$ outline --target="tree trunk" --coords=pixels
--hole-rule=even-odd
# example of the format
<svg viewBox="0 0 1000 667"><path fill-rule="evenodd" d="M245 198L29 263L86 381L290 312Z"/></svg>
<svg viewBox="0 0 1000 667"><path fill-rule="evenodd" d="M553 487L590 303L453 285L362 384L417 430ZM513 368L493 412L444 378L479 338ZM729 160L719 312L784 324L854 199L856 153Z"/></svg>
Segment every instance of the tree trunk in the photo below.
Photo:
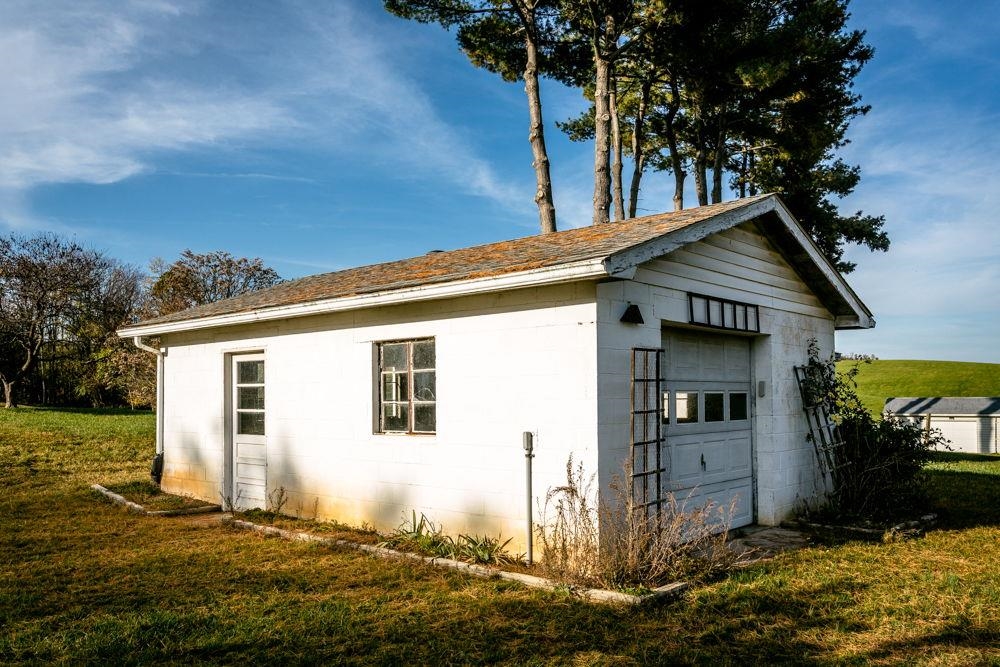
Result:
<svg viewBox="0 0 1000 667"><path fill-rule="evenodd" d="M684 207L684 184L686 175L683 168L683 161L680 154L674 124L674 120L679 110L680 101L679 92L679 87L675 79L671 79L670 83L671 91L671 99L668 104L668 111L665 126L666 135L675 185L673 200L674 211L681 211Z"/></svg>
<svg viewBox="0 0 1000 667"><path fill-rule="evenodd" d="M5 378L2 382L4 392L5 404L4 408L16 408L17 406L14 396L14 390L15 380L7 381Z"/></svg>
<svg viewBox="0 0 1000 667"><path fill-rule="evenodd" d="M625 217L623 193L623 183L622 144L620 130L620 122L617 105L617 80L613 69L610 75L609 96L609 109L611 120L612 166L611 170L614 214L615 221L622 221Z"/></svg>
<svg viewBox="0 0 1000 667"><path fill-rule="evenodd" d="M632 150L634 161L634 168L630 185L628 217L632 218L636 217L638 195L645 162L644 147L645 115L652 84L652 81L644 81L641 88L639 104L634 123L632 138Z"/></svg>
<svg viewBox="0 0 1000 667"><path fill-rule="evenodd" d="M540 229L542 234L556 232L556 218L552 192L549 161L545 144L538 76L537 47L531 30L526 30L526 46L527 60L524 74L525 88L529 110L529 136L533 157L533 166L536 176L536 193L534 198L539 211Z"/></svg>
<svg viewBox="0 0 1000 667"><path fill-rule="evenodd" d="M594 44L595 78L595 150L594 173L593 218L594 225L609 222L610 188L610 177L609 172L610 150L609 139L610 129L609 86L611 62L601 54L600 44Z"/></svg>
<svg viewBox="0 0 1000 667"><path fill-rule="evenodd" d="M727 158L724 125L720 118L719 129L713 164L713 180L711 197L713 203L721 203L722 199L722 180L725 164Z"/></svg>
<svg viewBox="0 0 1000 667"><path fill-rule="evenodd" d="M748 159L748 147L746 142L744 142L741 158L739 185L739 194L740 198L745 198L747 194Z"/></svg>
<svg viewBox="0 0 1000 667"><path fill-rule="evenodd" d="M707 178L707 159L703 147L696 148L694 163L694 176L697 200L700 207L708 204Z"/></svg>

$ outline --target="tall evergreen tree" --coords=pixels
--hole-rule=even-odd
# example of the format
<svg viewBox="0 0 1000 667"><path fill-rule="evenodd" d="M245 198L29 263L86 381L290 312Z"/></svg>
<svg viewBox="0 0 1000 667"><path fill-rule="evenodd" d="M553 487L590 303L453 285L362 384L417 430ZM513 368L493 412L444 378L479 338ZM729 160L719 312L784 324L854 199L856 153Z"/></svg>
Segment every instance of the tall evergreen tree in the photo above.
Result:
<svg viewBox="0 0 1000 667"><path fill-rule="evenodd" d="M552 192L549 160L545 140L539 78L547 51L551 49L561 26L554 0L384 0L385 9L398 16L422 22L436 22L448 29L458 28L456 34L459 45L473 63L499 75L506 81L524 80L529 116L529 136L536 179L536 193L534 199L538 208L541 233L556 232L556 215Z"/></svg>

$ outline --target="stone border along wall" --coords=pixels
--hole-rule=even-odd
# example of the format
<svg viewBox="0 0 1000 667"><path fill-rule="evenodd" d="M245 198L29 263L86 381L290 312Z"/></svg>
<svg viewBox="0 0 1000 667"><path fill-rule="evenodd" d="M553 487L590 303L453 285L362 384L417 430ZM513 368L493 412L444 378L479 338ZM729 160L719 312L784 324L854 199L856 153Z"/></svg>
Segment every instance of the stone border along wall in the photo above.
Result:
<svg viewBox="0 0 1000 667"><path fill-rule="evenodd" d="M113 492L98 484L92 484L90 488L95 491L103 495L115 503L123 505L131 512L148 516L177 516L217 512L221 510L221 505L210 505L172 510L151 511L138 504L128 500L122 496Z"/></svg>
<svg viewBox="0 0 1000 667"><path fill-rule="evenodd" d="M340 539L327 538L304 532L291 531L271 526L265 526L238 519L229 519L223 524L265 535L289 540L316 543L328 546L345 547L361 551L377 557L409 559L435 566L446 567L484 578L497 578L517 582L529 587L553 590L564 588L574 595L588 601L632 605L645 605L677 598L691 586L688 582L676 582L653 589L650 593L639 595L601 589L593 589L570 586L542 577L501 570L440 557L431 557ZM116 503L124 506L131 512L148 516L172 516L216 512L221 510L221 505L214 505L176 510L150 511L98 484L92 484L90 488Z"/></svg>
<svg viewBox="0 0 1000 667"><path fill-rule="evenodd" d="M431 565L450 568L483 578L497 578L517 582L529 587L553 590L565 588L574 595L589 601L605 603L616 603L630 605L645 605L678 597L691 586L688 582L676 582L659 587L644 595L636 595L608 590L570 587L546 578L501 570L440 557L430 557L341 539L327 538L304 532L291 531L271 526L265 526L233 518L225 523L234 527L288 540L301 541L354 549L382 558L399 558L419 561Z"/></svg>

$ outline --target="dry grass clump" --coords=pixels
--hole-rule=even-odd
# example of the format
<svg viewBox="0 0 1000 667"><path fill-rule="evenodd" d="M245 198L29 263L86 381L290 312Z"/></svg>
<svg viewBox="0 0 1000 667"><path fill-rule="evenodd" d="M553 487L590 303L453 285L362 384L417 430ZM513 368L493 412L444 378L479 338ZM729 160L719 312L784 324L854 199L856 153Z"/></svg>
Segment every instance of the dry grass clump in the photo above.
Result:
<svg viewBox="0 0 1000 667"><path fill-rule="evenodd" d="M566 484L549 490L546 496L538 533L542 549L542 567L548 576L571 584L604 586L618 589L649 588L685 578L703 578L729 571L737 556L725 546L733 507L722 507L709 503L689 508L672 494L667 494L659 512L652 508L636 507L628 482L631 478L627 470L611 482L611 497L602 502L596 500L593 474L587 475L581 463L575 464L571 455L566 466Z"/></svg>

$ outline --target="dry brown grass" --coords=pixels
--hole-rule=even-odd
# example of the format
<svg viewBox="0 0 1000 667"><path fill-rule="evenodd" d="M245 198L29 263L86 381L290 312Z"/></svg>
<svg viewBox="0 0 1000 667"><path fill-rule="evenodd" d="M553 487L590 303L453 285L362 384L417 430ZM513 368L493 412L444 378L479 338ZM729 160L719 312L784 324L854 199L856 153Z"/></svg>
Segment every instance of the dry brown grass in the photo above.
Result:
<svg viewBox="0 0 1000 667"><path fill-rule="evenodd" d="M566 484L549 490L545 497L538 533L542 554L541 568L549 577L572 584L624 589L651 588L683 579L703 579L726 572L736 562L736 555L725 546L733 507L724 508L711 504L690 507L669 493L659 511L634 506L627 468L612 480L610 497L599 500L594 484L594 475L588 475L581 463L574 463L571 455L566 466Z"/></svg>

